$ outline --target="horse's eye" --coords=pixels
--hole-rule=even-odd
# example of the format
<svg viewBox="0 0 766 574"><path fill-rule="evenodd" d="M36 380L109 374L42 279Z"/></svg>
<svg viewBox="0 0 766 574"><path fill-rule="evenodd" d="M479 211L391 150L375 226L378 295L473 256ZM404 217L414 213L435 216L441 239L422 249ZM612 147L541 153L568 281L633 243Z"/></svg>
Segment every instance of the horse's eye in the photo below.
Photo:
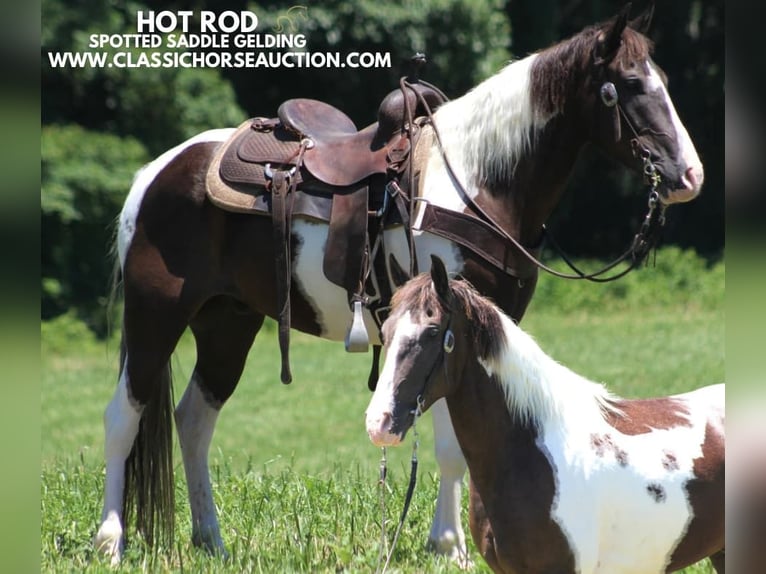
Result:
<svg viewBox="0 0 766 574"><path fill-rule="evenodd" d="M640 78L634 77L626 79L625 83L627 88L629 88L631 91L638 92L642 91L643 87L643 84Z"/></svg>
<svg viewBox="0 0 766 574"><path fill-rule="evenodd" d="M431 337L435 337L439 335L440 331L440 327L437 325L429 325L426 330L427 334Z"/></svg>

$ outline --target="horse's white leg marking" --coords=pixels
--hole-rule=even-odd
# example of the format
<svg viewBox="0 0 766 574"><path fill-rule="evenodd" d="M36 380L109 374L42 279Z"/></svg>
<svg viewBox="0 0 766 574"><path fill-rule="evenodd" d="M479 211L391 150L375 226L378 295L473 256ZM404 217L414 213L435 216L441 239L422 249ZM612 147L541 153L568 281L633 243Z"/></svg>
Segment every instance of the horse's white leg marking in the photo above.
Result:
<svg viewBox="0 0 766 574"><path fill-rule="evenodd" d="M466 462L458 443L444 398L440 399L430 409L433 419L435 442L435 452L441 475L436 509L429 537L429 541L437 552L447 555L453 559L463 561L467 558L464 532L461 523L461 503L462 481L467 468Z"/></svg>
<svg viewBox="0 0 766 574"><path fill-rule="evenodd" d="M220 411L208 402L201 391L199 378L195 371L175 411L175 418L186 476L192 519L192 541L197 546L203 546L212 552L225 552L222 540L210 483L208 464L208 453L216 422Z"/></svg>
<svg viewBox="0 0 766 574"><path fill-rule="evenodd" d="M128 381L126 360L119 382L112 399L104 412L106 473L103 509L100 528L94 540L95 549L110 557L113 565L117 564L121 557L123 536L123 528L121 522L124 485L124 473L125 463L138 430L142 410L136 407L128 396L127 385Z"/></svg>
<svg viewBox="0 0 766 574"><path fill-rule="evenodd" d="M134 233L137 216L146 190L160 172L185 149L197 143L208 142L224 142L235 132L234 128L213 129L201 133L178 145L144 166L136 174L134 180L119 217L119 225L117 237L118 250L120 265L124 269L125 258Z"/></svg>

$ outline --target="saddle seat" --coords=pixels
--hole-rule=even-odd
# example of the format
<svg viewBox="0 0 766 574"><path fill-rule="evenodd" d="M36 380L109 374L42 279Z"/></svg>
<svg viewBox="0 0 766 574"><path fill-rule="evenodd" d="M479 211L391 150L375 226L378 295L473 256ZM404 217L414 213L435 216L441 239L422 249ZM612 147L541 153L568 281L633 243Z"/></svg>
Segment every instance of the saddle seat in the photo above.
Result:
<svg viewBox="0 0 766 574"><path fill-rule="evenodd" d="M384 134L376 122L359 131L351 119L344 113L331 105L321 101L305 98L286 100L279 108L277 114L285 127L311 140L303 159L304 166L314 177L331 186L346 187L353 185L375 174L385 174L388 166L389 149L393 144L398 150L401 146L396 140L396 133ZM397 138L402 140L402 144L407 142L406 138Z"/></svg>

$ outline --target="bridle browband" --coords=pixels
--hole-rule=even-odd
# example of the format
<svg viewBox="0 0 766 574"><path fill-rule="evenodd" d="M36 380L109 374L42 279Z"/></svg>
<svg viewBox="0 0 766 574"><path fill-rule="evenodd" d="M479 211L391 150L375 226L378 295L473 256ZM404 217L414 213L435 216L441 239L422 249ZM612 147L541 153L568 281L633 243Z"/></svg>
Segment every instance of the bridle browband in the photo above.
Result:
<svg viewBox="0 0 766 574"><path fill-rule="evenodd" d="M546 265L536 257L515 238L503 229L490 214L471 198L457 176L445 151L440 133L433 119L433 112L424 97L414 89L412 90L426 111L428 123L432 129L445 166L454 184L460 193L465 204L479 216L499 236L513 245L524 257L538 268L552 275L560 278L604 283L619 279L638 267L657 243L666 220L665 213L667 206L660 201L658 189L661 177L651 159L651 153L647 146L643 144L641 138L620 102L616 87L612 82L604 81L599 90L602 103L607 107L616 107L619 115L625 122L632 134L631 149L634 157L642 162L642 174L644 182L648 187L648 210L640 227L629 246L621 255L598 271L587 273L580 270L563 251L545 225L542 225L542 233L565 263L571 268L574 274L560 272ZM628 268L609 276L603 276L618 265L629 260ZM417 198L411 193L411 202L426 200ZM402 80L402 87L410 86L406 80Z"/></svg>

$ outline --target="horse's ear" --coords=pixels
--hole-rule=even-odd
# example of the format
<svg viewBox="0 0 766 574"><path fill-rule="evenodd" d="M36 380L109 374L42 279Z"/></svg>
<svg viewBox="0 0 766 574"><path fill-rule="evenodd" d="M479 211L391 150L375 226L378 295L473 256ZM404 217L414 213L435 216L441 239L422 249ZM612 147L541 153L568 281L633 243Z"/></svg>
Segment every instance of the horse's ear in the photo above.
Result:
<svg viewBox="0 0 766 574"><path fill-rule="evenodd" d="M452 293L446 268L442 260L437 256L432 254L431 257L432 262L431 271L431 278L437 295L448 307L451 306L453 296Z"/></svg>
<svg viewBox="0 0 766 574"><path fill-rule="evenodd" d="M601 61L610 61L615 55L619 49L622 41L622 34L628 22L628 15L631 8L631 4L629 1L613 19L609 21L599 35L596 51L597 58Z"/></svg>
<svg viewBox="0 0 766 574"><path fill-rule="evenodd" d="M628 22L628 26L633 29L644 35L648 33L653 16L655 6L654 1L651 1L643 13L638 16L634 19Z"/></svg>

